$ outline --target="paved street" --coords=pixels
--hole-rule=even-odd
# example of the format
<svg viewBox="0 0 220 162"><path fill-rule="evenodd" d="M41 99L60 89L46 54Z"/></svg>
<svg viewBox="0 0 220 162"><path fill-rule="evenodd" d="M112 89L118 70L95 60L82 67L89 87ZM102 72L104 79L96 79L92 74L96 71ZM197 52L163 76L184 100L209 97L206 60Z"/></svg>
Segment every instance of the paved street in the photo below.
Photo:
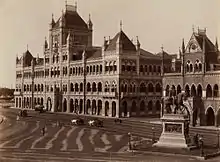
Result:
<svg viewBox="0 0 220 162"><path fill-rule="evenodd" d="M128 153L127 150L128 137L124 134L115 133L97 128L90 128L87 126L72 126L69 122L72 116L60 114L39 114L33 111L29 113L31 117L22 118L18 121L16 121L16 117L18 110L12 109L1 109L0 113L6 118L0 126L0 161L72 161L153 161L157 162L164 161L175 161L177 162L196 161L195 159L182 157L175 157L147 155L143 153ZM46 125L47 130L44 136L42 135L41 130ZM58 118L62 125L57 127L56 122Z"/></svg>

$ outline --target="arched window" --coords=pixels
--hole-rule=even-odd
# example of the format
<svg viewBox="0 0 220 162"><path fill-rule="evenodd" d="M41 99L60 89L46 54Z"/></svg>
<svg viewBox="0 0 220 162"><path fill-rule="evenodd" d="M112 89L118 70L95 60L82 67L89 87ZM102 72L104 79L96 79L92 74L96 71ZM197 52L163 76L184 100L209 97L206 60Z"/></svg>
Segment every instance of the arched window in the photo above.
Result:
<svg viewBox="0 0 220 162"><path fill-rule="evenodd" d="M177 94L181 93L181 86L179 84L177 87Z"/></svg>
<svg viewBox="0 0 220 162"><path fill-rule="evenodd" d="M153 66L149 65L149 72L152 72L152 67Z"/></svg>
<svg viewBox="0 0 220 162"><path fill-rule="evenodd" d="M162 91L162 89L159 83L157 83L156 86L156 92L158 92L158 93Z"/></svg>
<svg viewBox="0 0 220 162"><path fill-rule="evenodd" d="M109 92L109 83L107 81L105 84L105 92Z"/></svg>
<svg viewBox="0 0 220 162"><path fill-rule="evenodd" d="M143 72L143 65L140 65L140 72Z"/></svg>
<svg viewBox="0 0 220 162"><path fill-rule="evenodd" d="M87 83L87 91L90 92L91 92L91 87L90 83Z"/></svg>
<svg viewBox="0 0 220 162"><path fill-rule="evenodd" d="M78 92L79 90L78 83L75 83L75 91Z"/></svg>
<svg viewBox="0 0 220 162"><path fill-rule="evenodd" d="M44 91L44 87L42 83L41 85L41 89L42 93Z"/></svg>
<svg viewBox="0 0 220 162"><path fill-rule="evenodd" d="M176 87L173 85L172 84L171 90L171 94L172 96L176 96Z"/></svg>
<svg viewBox="0 0 220 162"><path fill-rule="evenodd" d="M102 92L102 83L100 81L98 84L98 92Z"/></svg>
<svg viewBox="0 0 220 162"><path fill-rule="evenodd" d="M190 72L193 72L193 66L194 65L190 64Z"/></svg>
<svg viewBox="0 0 220 162"><path fill-rule="evenodd" d="M218 85L216 84L215 84L213 89L214 93L214 97L218 97L219 95Z"/></svg>
<svg viewBox="0 0 220 162"><path fill-rule="evenodd" d="M149 101L148 104L148 111L152 111L153 106L153 102L151 101Z"/></svg>
<svg viewBox="0 0 220 162"><path fill-rule="evenodd" d="M92 92L96 92L96 84L97 83L93 82L92 87Z"/></svg>
<svg viewBox="0 0 220 162"><path fill-rule="evenodd" d="M197 87L197 95L198 97L202 97L202 86L199 84Z"/></svg>
<svg viewBox="0 0 220 162"><path fill-rule="evenodd" d="M149 83L148 86L148 92L154 92L154 88L152 83Z"/></svg>
<svg viewBox="0 0 220 162"><path fill-rule="evenodd" d="M141 93L145 93L146 91L146 87L144 83L141 83L140 87L140 91Z"/></svg>
<svg viewBox="0 0 220 162"><path fill-rule="evenodd" d="M74 90L73 83L71 83L71 92L75 91Z"/></svg>
<svg viewBox="0 0 220 162"><path fill-rule="evenodd" d="M168 84L166 87L166 91L165 96L169 96L170 86Z"/></svg>
<svg viewBox="0 0 220 162"><path fill-rule="evenodd" d="M189 85L186 85L185 88L185 92L187 97L191 96L190 95L190 90Z"/></svg>
<svg viewBox="0 0 220 162"><path fill-rule="evenodd" d="M191 97L195 97L196 95L196 89L194 83L191 87Z"/></svg>
<svg viewBox="0 0 220 162"><path fill-rule="evenodd" d="M145 65L145 70L146 74L148 71L148 67L149 66Z"/></svg>
<svg viewBox="0 0 220 162"><path fill-rule="evenodd" d="M211 85L208 84L206 90L206 97L212 97L212 89Z"/></svg>
<svg viewBox="0 0 220 162"><path fill-rule="evenodd" d="M83 83L80 83L80 92L84 91L83 90Z"/></svg>

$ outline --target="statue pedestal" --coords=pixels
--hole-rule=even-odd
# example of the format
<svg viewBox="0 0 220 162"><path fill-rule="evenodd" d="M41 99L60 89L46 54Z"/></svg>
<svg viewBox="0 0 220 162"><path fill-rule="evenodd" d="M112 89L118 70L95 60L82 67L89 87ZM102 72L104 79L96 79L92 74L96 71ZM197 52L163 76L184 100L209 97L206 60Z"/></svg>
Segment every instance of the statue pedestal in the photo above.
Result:
<svg viewBox="0 0 220 162"><path fill-rule="evenodd" d="M190 145L190 141L188 133L189 129L188 124L189 126L189 120L185 115L181 114L163 114L165 115L161 118L163 126L163 130L158 142L152 145L158 147L179 148L182 149L189 149Z"/></svg>

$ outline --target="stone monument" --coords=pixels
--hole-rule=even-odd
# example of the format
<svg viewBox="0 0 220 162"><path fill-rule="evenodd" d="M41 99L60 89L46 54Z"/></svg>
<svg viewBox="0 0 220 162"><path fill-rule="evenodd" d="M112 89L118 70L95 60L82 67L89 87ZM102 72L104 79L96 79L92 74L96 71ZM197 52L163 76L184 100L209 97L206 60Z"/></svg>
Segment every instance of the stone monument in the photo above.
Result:
<svg viewBox="0 0 220 162"><path fill-rule="evenodd" d="M153 146L158 147L178 148L183 149L190 149L191 145L189 137L189 123L190 117L189 112L186 106L185 107L182 101L186 99L185 94L186 93L180 93L177 95L171 92L170 93L169 97L164 97L162 100L162 110L161 119L163 128L162 133L157 143L153 144Z"/></svg>

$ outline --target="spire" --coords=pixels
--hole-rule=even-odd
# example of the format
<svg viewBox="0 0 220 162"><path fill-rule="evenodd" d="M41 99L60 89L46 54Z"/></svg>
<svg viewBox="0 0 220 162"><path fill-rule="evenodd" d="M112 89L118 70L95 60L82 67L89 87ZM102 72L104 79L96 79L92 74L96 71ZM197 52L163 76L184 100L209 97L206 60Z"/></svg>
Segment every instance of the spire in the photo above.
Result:
<svg viewBox="0 0 220 162"><path fill-rule="evenodd" d="M91 15L89 13L89 19L87 24L89 29L92 29L93 25L92 21L91 20Z"/></svg>
<svg viewBox="0 0 220 162"><path fill-rule="evenodd" d="M28 50L28 43L27 45L27 52Z"/></svg>
<svg viewBox="0 0 220 162"><path fill-rule="evenodd" d="M217 51L219 51L218 44L218 38L216 36L216 41L215 46Z"/></svg>
<svg viewBox="0 0 220 162"><path fill-rule="evenodd" d="M120 31L122 31L122 20L120 20Z"/></svg>
<svg viewBox="0 0 220 162"><path fill-rule="evenodd" d="M184 37L182 40L182 53L185 53L185 48Z"/></svg>
<svg viewBox="0 0 220 162"><path fill-rule="evenodd" d="M164 74L164 50L163 43L161 47L162 59L161 72L162 77Z"/></svg>

